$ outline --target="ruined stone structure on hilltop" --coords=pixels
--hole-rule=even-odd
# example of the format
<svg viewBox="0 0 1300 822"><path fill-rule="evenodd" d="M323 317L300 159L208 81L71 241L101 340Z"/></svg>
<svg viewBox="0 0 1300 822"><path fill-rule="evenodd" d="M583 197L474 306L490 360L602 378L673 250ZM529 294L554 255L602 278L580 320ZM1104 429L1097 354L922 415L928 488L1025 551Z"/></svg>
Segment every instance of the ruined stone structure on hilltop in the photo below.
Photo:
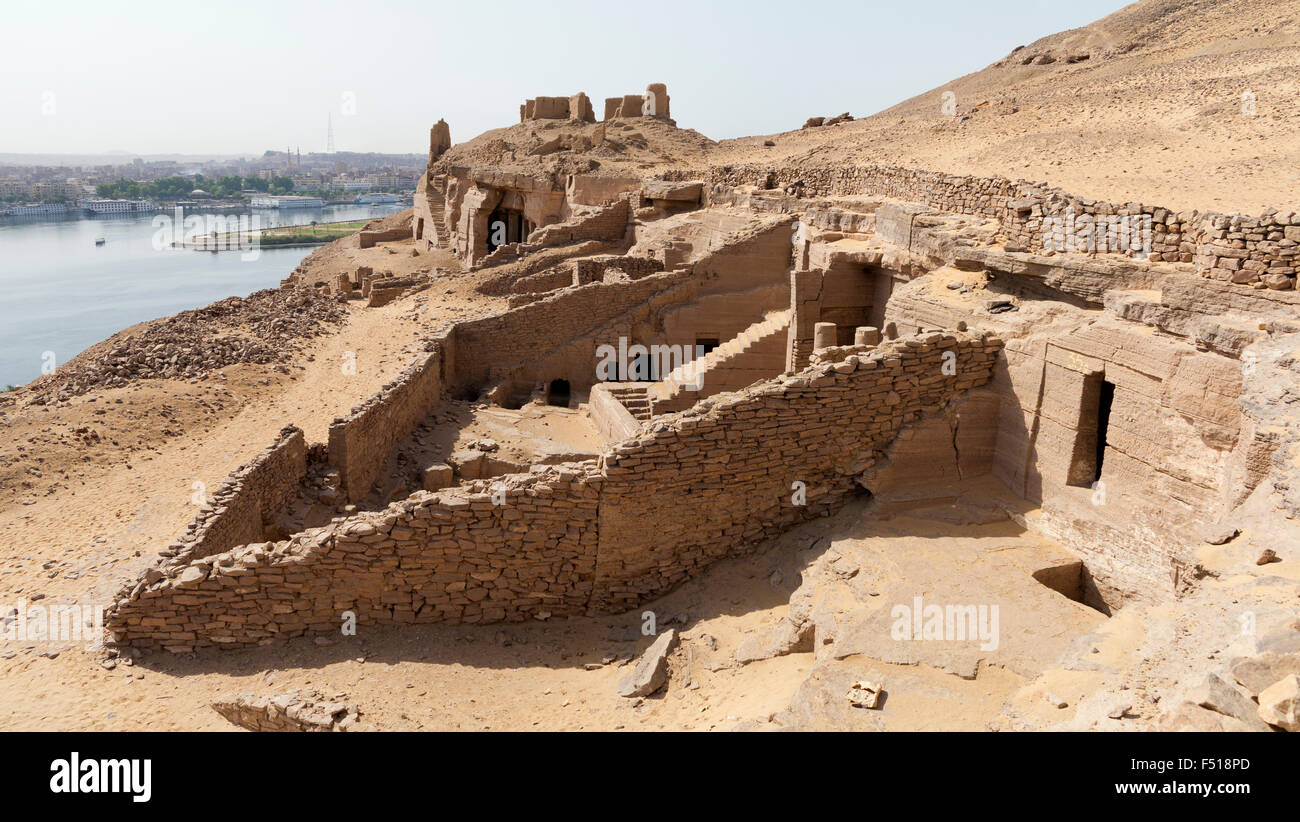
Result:
<svg viewBox="0 0 1300 822"><path fill-rule="evenodd" d="M430 165L419 186L410 234L417 248L447 248L484 277L481 289L510 298L507 311L431 329L428 349L399 379L332 427L323 455L306 459L300 431L292 430L239 475L158 567L120 594L107 621L118 642L178 650L240 646L332 629L342 609L371 624L509 621L630 609L662 594L717 560L865 497L882 513L937 504L991 485L1019 501L1006 511L1019 525L1063 545L1077 560L1029 571L1103 614L1146 603L1174 604L1196 593L1203 578L1196 552L1207 536L1248 517L1283 519L1300 511L1294 468L1297 430L1279 398L1294 391L1287 345L1298 338L1300 213L1277 209L1256 218L1097 202L1024 181L942 175L881 166L705 167L643 178L624 169L552 176L466 162L441 121L431 132ZM520 468L485 457L400 469L422 478L392 503L367 505L407 438L444 404L458 399L512 409L530 401L583 408L605 442L598 458ZM364 509L288 534L270 528L292 485L315 471L330 471L339 497ZM581 94L527 100L520 128L537 119L592 123L591 101ZM606 99L605 119L670 115L665 87L652 84L645 95ZM220 525L235 510L269 524L260 535ZM590 152L574 136L532 156ZM1259 608L1274 623L1285 615Z"/></svg>

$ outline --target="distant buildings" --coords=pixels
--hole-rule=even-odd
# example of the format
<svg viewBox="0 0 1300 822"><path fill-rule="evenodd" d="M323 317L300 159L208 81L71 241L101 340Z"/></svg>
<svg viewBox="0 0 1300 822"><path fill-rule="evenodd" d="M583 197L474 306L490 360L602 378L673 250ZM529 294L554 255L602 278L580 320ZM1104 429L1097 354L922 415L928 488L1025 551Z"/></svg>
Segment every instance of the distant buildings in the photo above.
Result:
<svg viewBox="0 0 1300 822"><path fill-rule="evenodd" d="M251 207L256 208L282 209L305 208L323 208L323 201L320 197L261 195L251 198Z"/></svg>
<svg viewBox="0 0 1300 822"><path fill-rule="evenodd" d="M385 189L383 188L402 189L415 189L416 177L398 174L386 173L371 175L369 179L374 188Z"/></svg>
<svg viewBox="0 0 1300 822"><path fill-rule="evenodd" d="M182 198L187 202L210 200L194 189L202 189L226 205L248 203L260 208L310 208L322 205L321 200L346 195L349 200L359 194L386 192L411 193L428 160L423 154L400 155L345 152L291 155L286 151L274 151L258 157L198 158L191 160L127 158L109 163L88 162L53 165L0 164L0 215L37 214L124 214L157 211L156 201L169 207ZM289 191L298 197L270 194L263 183L253 187L249 177L267 180L289 176L294 188L276 184L274 191ZM192 180L187 186L169 185L153 188L170 194L156 194L144 184L180 177ZM98 186L134 180L140 187L121 186L106 195L99 193ZM228 183L216 189L217 181L230 176L240 177L237 196ZM148 197L155 202L115 199L109 197Z"/></svg>

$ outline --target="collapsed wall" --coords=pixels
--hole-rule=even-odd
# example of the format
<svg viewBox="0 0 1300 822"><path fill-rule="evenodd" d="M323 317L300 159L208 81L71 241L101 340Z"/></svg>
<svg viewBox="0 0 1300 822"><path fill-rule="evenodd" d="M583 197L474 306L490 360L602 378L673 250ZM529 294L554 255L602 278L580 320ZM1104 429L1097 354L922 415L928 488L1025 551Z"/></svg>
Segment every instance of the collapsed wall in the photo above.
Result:
<svg viewBox="0 0 1300 822"><path fill-rule="evenodd" d="M289 503L297 493L308 466L308 449L302 429L288 425L278 433L277 440L247 463L236 468L213 494L205 499L201 510L182 535L161 552L161 556L145 573L141 580L130 584L118 594L118 599L131 596L133 590L145 582L161 579L165 573L186 567L190 562L227 551L234 547L264 540L271 522Z"/></svg>
<svg viewBox="0 0 1300 822"><path fill-rule="evenodd" d="M617 242L623 240L627 232L630 216L629 195L620 195L615 201L603 206L586 207L566 220L537 228L517 242L512 242L498 246L478 263L483 267L489 267L519 259L529 254L543 249L589 241Z"/></svg>
<svg viewBox="0 0 1300 822"><path fill-rule="evenodd" d="M544 467L451 491L419 492L381 512L363 514L271 544L259 543L200 559L136 586L107 611L106 624L118 643L183 651L209 646L242 647L276 638L337 630L347 610L362 624L510 621L627 608L668 589L712 562L842 502L903 425L940 410L967 390L988 381L1001 341L985 334L957 333L910 338L733 394L719 395L687 413L665 418L644 434L617 446L599 462ZM795 481L806 483L806 501L793 496Z"/></svg>
<svg viewBox="0 0 1300 822"><path fill-rule="evenodd" d="M221 555L199 559L111 608L106 622L117 643L146 647L161 646L176 651L209 646L242 647L276 638L339 630L349 611L362 626L444 621L475 623L583 613L589 596L596 548L596 484L589 468L579 465L505 478L507 505L494 505L490 494L420 493L379 513L367 514L303 532L284 542L251 544Z"/></svg>

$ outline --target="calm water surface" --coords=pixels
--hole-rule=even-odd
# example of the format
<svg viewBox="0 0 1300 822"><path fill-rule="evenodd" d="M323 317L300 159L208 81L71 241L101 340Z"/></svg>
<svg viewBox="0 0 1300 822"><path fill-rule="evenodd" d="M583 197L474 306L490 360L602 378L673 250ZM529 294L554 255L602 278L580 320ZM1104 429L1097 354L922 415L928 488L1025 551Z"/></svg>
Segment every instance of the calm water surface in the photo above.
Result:
<svg viewBox="0 0 1300 822"><path fill-rule="evenodd" d="M134 324L278 285L313 248L263 249L254 261L237 251L216 253L154 248L154 213L93 217L0 217L0 387L22 384L42 374L43 362L62 364L86 348ZM321 209L248 211L220 215L229 220L240 213L258 217L262 227L374 218L399 212L403 205L328 206ZM102 247L94 244L100 236L107 241Z"/></svg>

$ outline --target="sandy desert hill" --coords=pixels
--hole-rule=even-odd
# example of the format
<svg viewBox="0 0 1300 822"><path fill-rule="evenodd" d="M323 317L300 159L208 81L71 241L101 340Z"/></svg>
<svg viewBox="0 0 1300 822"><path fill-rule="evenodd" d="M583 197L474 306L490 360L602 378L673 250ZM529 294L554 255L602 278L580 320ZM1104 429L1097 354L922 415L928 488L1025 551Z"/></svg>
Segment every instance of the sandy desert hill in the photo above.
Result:
<svg viewBox="0 0 1300 822"><path fill-rule="evenodd" d="M769 161L783 163L841 160L1046 182L1080 196L1122 202L1156 202L1167 207L1258 214L1263 208L1291 205L1300 197L1300 1L1262 2L1255 0L1143 0L1083 28L1052 35L1018 49L992 65L861 120L826 127L723 141L711 158L714 163ZM946 92L956 106L943 113Z"/></svg>

